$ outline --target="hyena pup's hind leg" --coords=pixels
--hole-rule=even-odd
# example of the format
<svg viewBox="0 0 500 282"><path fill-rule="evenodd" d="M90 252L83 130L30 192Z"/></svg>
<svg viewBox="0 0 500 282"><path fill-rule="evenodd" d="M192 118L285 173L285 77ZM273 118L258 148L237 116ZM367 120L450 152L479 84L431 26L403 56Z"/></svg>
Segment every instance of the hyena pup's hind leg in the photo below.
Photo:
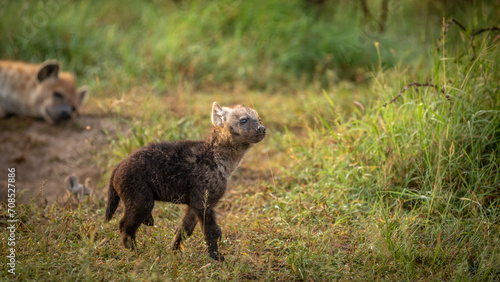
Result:
<svg viewBox="0 0 500 282"><path fill-rule="evenodd" d="M149 226L154 226L154 219L151 213L150 213L143 222L144 225Z"/></svg>
<svg viewBox="0 0 500 282"><path fill-rule="evenodd" d="M142 205L133 205L127 206L123 216L119 223L119 227L123 244L125 248L132 249L136 249L136 244L135 240L137 231L141 224L148 220L151 216L151 212L154 206L154 200L151 199L150 201L139 201Z"/></svg>

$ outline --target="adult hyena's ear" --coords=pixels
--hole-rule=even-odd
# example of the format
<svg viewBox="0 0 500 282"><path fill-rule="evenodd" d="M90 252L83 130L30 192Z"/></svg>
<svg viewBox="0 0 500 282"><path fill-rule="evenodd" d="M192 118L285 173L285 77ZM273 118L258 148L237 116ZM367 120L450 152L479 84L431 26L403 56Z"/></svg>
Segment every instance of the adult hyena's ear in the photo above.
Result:
<svg viewBox="0 0 500 282"><path fill-rule="evenodd" d="M213 104L212 111L212 115L211 117L212 123L214 126L218 126L222 127L223 125L227 120L227 118L229 114L230 109L224 107L220 107L217 102L214 102Z"/></svg>
<svg viewBox="0 0 500 282"><path fill-rule="evenodd" d="M49 78L56 78L58 77L59 69L60 68L58 63L56 62L58 61L51 60L47 61L42 64L41 65L38 71L37 76L38 81L41 82Z"/></svg>
<svg viewBox="0 0 500 282"><path fill-rule="evenodd" d="M79 88L78 87L77 92L79 100L77 101L79 101L79 105L81 105L85 99L87 95L87 93L88 91L86 86L83 86Z"/></svg>

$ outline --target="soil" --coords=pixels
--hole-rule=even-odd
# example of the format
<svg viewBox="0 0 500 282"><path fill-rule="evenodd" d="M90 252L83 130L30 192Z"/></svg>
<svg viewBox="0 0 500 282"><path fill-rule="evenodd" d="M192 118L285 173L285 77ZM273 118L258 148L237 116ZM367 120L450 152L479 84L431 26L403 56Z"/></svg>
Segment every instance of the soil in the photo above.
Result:
<svg viewBox="0 0 500 282"><path fill-rule="evenodd" d="M47 202L53 202L68 196L64 182L69 175L75 175L82 184L87 177L92 181L91 189L100 179L105 171L96 165L96 154L107 147L110 132L115 132L111 119L95 116L81 115L63 124L53 125L41 120L35 120L31 118L14 116L0 120L0 198L3 202L7 198L8 168L15 168L16 203L24 203L41 200Z"/></svg>

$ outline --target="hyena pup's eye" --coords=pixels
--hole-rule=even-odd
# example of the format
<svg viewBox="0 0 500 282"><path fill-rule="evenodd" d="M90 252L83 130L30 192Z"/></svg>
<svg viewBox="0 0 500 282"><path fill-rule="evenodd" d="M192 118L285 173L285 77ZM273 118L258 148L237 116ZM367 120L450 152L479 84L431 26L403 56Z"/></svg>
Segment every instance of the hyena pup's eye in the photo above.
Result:
<svg viewBox="0 0 500 282"><path fill-rule="evenodd" d="M54 92L54 97L58 99L64 99L64 95L59 92L55 91L57 92Z"/></svg>
<svg viewBox="0 0 500 282"><path fill-rule="evenodd" d="M240 123L243 124L247 123L247 119L242 119L241 118Z"/></svg>

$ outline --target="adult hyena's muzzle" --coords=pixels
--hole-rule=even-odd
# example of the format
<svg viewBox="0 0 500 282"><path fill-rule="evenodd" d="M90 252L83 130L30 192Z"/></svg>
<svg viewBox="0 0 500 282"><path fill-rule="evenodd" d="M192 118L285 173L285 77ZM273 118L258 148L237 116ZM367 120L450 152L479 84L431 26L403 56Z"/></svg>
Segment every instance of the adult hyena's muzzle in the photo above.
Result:
<svg viewBox="0 0 500 282"><path fill-rule="evenodd" d="M69 105L64 105L66 106L61 106L53 108L49 108L47 109L47 113L51 119L54 123L58 123L67 121L71 119L73 111L71 106Z"/></svg>

